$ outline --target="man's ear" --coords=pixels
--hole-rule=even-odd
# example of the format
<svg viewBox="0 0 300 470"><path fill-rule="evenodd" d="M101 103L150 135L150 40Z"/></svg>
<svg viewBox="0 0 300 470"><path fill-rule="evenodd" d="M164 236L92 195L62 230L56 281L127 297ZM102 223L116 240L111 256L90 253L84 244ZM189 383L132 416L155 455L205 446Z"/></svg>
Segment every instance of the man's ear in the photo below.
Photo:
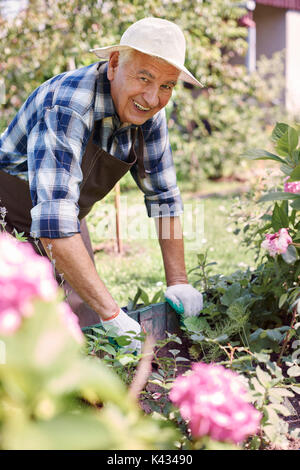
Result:
<svg viewBox="0 0 300 470"><path fill-rule="evenodd" d="M114 76L119 63L119 52L117 51L115 51L111 53L108 63L107 76L110 81L113 80Z"/></svg>

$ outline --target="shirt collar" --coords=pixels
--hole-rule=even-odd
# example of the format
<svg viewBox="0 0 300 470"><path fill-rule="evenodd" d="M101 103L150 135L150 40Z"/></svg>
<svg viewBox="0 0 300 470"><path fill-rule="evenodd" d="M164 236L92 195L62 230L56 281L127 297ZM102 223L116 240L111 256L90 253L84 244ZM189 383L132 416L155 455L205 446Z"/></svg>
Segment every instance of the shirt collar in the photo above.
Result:
<svg viewBox="0 0 300 470"><path fill-rule="evenodd" d="M114 128L132 127L130 123L121 123L117 113L112 99L111 92L110 82L107 75L108 62L100 62L97 67L98 73L98 77L96 81L95 111L95 121L97 121L109 117L113 117Z"/></svg>

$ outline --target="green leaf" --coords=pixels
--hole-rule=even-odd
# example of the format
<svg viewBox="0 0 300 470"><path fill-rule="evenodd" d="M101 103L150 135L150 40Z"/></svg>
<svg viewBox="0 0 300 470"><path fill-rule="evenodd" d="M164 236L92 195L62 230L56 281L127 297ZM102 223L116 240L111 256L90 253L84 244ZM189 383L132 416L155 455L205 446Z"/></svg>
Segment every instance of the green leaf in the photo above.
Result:
<svg viewBox="0 0 300 470"><path fill-rule="evenodd" d="M277 387L275 388L271 388L273 389L269 391L270 395L274 395L277 398L290 397L294 397L294 395L291 391L286 389L287 388L281 388Z"/></svg>
<svg viewBox="0 0 300 470"><path fill-rule="evenodd" d="M276 203L275 204L272 216L272 226L276 233L280 228L288 228L289 224L289 219L287 215L283 209Z"/></svg>
<svg viewBox="0 0 300 470"><path fill-rule="evenodd" d="M116 441L113 429L108 423L93 414L88 412L84 413L79 411L75 414L65 412L58 415L50 420L30 421L23 420L18 426L11 426L6 437L10 444L10 448L23 450L32 449L34 444L34 450L75 450L108 449L113 446Z"/></svg>
<svg viewBox="0 0 300 470"><path fill-rule="evenodd" d="M291 207L296 211L299 211L300 209L300 199L297 199L291 203Z"/></svg>
<svg viewBox="0 0 300 470"><path fill-rule="evenodd" d="M142 289L141 290L141 294L140 296L145 305L149 305L150 303L149 298L146 292Z"/></svg>
<svg viewBox="0 0 300 470"><path fill-rule="evenodd" d="M288 218L289 212L289 205L288 200L283 200L280 205L281 210L285 213Z"/></svg>
<svg viewBox="0 0 300 470"><path fill-rule="evenodd" d="M243 154L242 155L243 157L254 160L271 160L279 162L286 165L286 161L278 156L267 151L262 149L249 149Z"/></svg>
<svg viewBox="0 0 300 470"><path fill-rule="evenodd" d="M152 371L150 378L154 377L153 378L158 380L161 381L163 380L163 376L160 375L160 374L153 372Z"/></svg>
<svg viewBox="0 0 300 470"><path fill-rule="evenodd" d="M205 255L201 253L197 255L198 261L198 262L201 266L205 261Z"/></svg>
<svg viewBox="0 0 300 470"><path fill-rule="evenodd" d="M257 330L250 335L249 340L251 342L255 341L261 337L261 334L265 331L261 328L258 328Z"/></svg>
<svg viewBox="0 0 300 470"><path fill-rule="evenodd" d="M286 293L282 294L279 300L279 308L281 308L284 304L286 301L288 297L288 295L289 294Z"/></svg>
<svg viewBox="0 0 300 470"><path fill-rule="evenodd" d="M284 164L280 165L280 171L286 175L286 176L290 176L291 172L292 174L293 168L294 167L292 167L287 164Z"/></svg>
<svg viewBox="0 0 300 470"><path fill-rule="evenodd" d="M298 164L300 160L300 149L296 149L298 150L294 150L292 153L292 158L296 164Z"/></svg>
<svg viewBox="0 0 300 470"><path fill-rule="evenodd" d="M183 322L186 327L189 331L196 332L200 332L209 329L209 325L206 319L201 317L191 316L193 317L186 317Z"/></svg>
<svg viewBox="0 0 300 470"><path fill-rule="evenodd" d="M258 362L262 362L265 363L269 361L270 359L270 355L265 353L257 353L253 354L253 355L256 359Z"/></svg>
<svg viewBox="0 0 300 470"><path fill-rule="evenodd" d="M288 130L288 124L284 123L276 123L276 124L272 132L271 138L273 141L274 142L278 142L282 137Z"/></svg>
<svg viewBox="0 0 300 470"><path fill-rule="evenodd" d="M296 249L294 245L289 245L285 253L282 253L282 257L287 264L293 264L297 261L298 257L298 254Z"/></svg>
<svg viewBox="0 0 300 470"><path fill-rule="evenodd" d="M234 283L225 291L224 295L220 299L222 304L226 306L230 306L234 301L235 300L240 297L242 290L242 289L239 283Z"/></svg>
<svg viewBox="0 0 300 470"><path fill-rule="evenodd" d="M300 240L300 230L298 230L298 232L293 236L293 240L295 241Z"/></svg>
<svg viewBox="0 0 300 470"><path fill-rule="evenodd" d="M260 437L259 436L255 436L251 439L250 444L250 450L257 450L259 449L261 445L261 441L262 441Z"/></svg>
<svg viewBox="0 0 300 470"><path fill-rule="evenodd" d="M294 128L290 127L288 129L288 144L289 154L292 154L293 151L296 150L298 143L298 136L297 132Z"/></svg>
<svg viewBox="0 0 300 470"><path fill-rule="evenodd" d="M251 384L252 384L256 392L263 396L265 393L265 387L263 387L259 381L258 381L256 377L253 377L251 380Z"/></svg>
<svg viewBox="0 0 300 470"><path fill-rule="evenodd" d="M190 360L186 358L182 357L176 357L176 362L184 362L182 361L190 362Z"/></svg>
<svg viewBox="0 0 300 470"><path fill-rule="evenodd" d="M273 341L280 343L282 340L284 336L281 332L276 329L270 329L268 330L267 331L267 337Z"/></svg>
<svg viewBox="0 0 300 470"><path fill-rule="evenodd" d="M275 147L276 151L282 156L288 156L289 154L288 134L288 132L287 131L277 142L277 144Z"/></svg>
<svg viewBox="0 0 300 470"><path fill-rule="evenodd" d="M300 375L300 367L299 365L295 365L291 367L287 370L288 375L291 377L299 377ZM299 394L300 392L300 388L298 392Z"/></svg>
<svg viewBox="0 0 300 470"><path fill-rule="evenodd" d="M140 299L141 293L141 289L142 288L138 287L137 291L133 300L132 303L130 310L132 310L136 309L137 304L139 297Z"/></svg>
<svg viewBox="0 0 300 470"><path fill-rule="evenodd" d="M288 125L283 123L278 123L275 127L272 134L272 139L276 144L276 149L279 154L285 156L289 155L296 149L298 142L298 135L295 129Z"/></svg>
<svg viewBox="0 0 300 470"><path fill-rule="evenodd" d="M268 388L270 384L271 378L271 377L268 373L264 371L258 366L256 368L256 374L259 381L265 388Z"/></svg>
<svg viewBox="0 0 300 470"><path fill-rule="evenodd" d="M229 337L227 334L223 334L214 339L215 342L221 343L227 341Z"/></svg>
<svg viewBox="0 0 300 470"><path fill-rule="evenodd" d="M266 194L260 198L258 202L262 202L280 200L289 200L291 199L300 200L300 195L295 193L283 192L279 192L271 192Z"/></svg>
<svg viewBox="0 0 300 470"><path fill-rule="evenodd" d="M118 336L114 338L118 345L122 347L125 346L129 345L131 341L131 340L128 336L124 335L120 336Z"/></svg>
<svg viewBox="0 0 300 470"><path fill-rule="evenodd" d="M271 405L272 404L267 404L269 405L264 406L264 411L268 418L267 420L268 424L275 425L275 426L277 425L279 421L279 417L276 411Z"/></svg>
<svg viewBox="0 0 300 470"><path fill-rule="evenodd" d="M103 350L109 354L114 356L115 354L116 356L116 350L109 344L105 344L107 345L103 345L99 348L102 350Z"/></svg>
<svg viewBox="0 0 300 470"><path fill-rule="evenodd" d="M135 358L132 357L128 355L124 355L124 356L118 358L119 362L124 366L125 366L130 363L135 362Z"/></svg>
<svg viewBox="0 0 300 470"><path fill-rule="evenodd" d="M300 165L297 165L293 171L292 172L288 180L288 182L291 182L300 181Z"/></svg>
<svg viewBox="0 0 300 470"><path fill-rule="evenodd" d="M160 290L152 297L154 298L152 298L150 303L153 304L157 303L160 298L162 297L163 293L163 292L164 291Z"/></svg>
<svg viewBox="0 0 300 470"><path fill-rule="evenodd" d="M174 356L178 355L180 352L180 350L173 349L171 350L170 348L169 352Z"/></svg>
<svg viewBox="0 0 300 470"><path fill-rule="evenodd" d="M205 336L199 333L192 334L190 337L193 341L197 342L201 342L205 340L206 339Z"/></svg>
<svg viewBox="0 0 300 470"><path fill-rule="evenodd" d="M275 439L278 433L277 426L271 425L265 425L263 428L264 432L269 440L270 442L274 442Z"/></svg>

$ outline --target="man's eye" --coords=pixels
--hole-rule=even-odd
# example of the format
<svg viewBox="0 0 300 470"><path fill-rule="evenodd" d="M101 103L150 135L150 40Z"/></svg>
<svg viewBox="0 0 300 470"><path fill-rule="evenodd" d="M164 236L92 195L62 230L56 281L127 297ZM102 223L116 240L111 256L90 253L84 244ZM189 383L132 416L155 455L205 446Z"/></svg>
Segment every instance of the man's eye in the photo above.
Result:
<svg viewBox="0 0 300 470"><path fill-rule="evenodd" d="M168 91L172 89L173 88L169 85L161 85L161 89L162 88L166 91Z"/></svg>
<svg viewBox="0 0 300 470"><path fill-rule="evenodd" d="M148 79L145 77L140 77L141 80L146 83L147 81L148 83Z"/></svg>

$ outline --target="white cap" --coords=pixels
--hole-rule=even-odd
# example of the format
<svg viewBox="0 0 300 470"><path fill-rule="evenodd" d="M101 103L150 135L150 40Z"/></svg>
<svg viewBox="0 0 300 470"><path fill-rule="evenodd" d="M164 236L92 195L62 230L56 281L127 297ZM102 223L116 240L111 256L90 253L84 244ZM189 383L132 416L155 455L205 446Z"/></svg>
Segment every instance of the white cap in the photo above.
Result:
<svg viewBox="0 0 300 470"><path fill-rule="evenodd" d="M159 18L149 17L140 20L130 26L121 37L120 44L106 47L91 49L90 51L95 53L100 58L108 60L112 52L116 51L120 51L128 49L133 49L145 54L163 59L171 65L180 70L179 78L196 86L203 86L187 69L184 65L185 58L186 44L184 36L180 28L174 23L164 19Z"/></svg>

